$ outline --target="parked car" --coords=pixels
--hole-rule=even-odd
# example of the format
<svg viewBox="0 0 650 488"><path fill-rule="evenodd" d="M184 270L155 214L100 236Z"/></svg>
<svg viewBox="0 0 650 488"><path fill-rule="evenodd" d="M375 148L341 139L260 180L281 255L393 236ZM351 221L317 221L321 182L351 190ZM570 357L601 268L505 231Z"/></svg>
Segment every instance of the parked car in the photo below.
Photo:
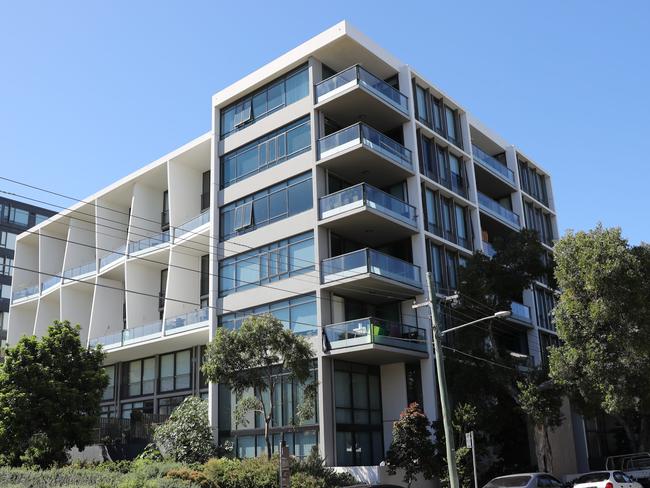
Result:
<svg viewBox="0 0 650 488"><path fill-rule="evenodd" d="M573 488L642 488L642 485L622 471L598 471L584 474L573 481Z"/></svg>
<svg viewBox="0 0 650 488"><path fill-rule="evenodd" d="M495 478L488 482L483 488L563 488L563 483L548 473L522 473L503 476Z"/></svg>

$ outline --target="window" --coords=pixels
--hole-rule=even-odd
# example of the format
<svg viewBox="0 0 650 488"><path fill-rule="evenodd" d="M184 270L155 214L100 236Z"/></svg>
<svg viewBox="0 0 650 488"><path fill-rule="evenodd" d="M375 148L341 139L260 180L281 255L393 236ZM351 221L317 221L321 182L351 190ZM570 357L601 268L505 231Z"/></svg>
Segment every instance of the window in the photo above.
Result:
<svg viewBox="0 0 650 488"><path fill-rule="evenodd" d="M4 348L6 341L7 335L8 317L8 313L4 312L0 312L0 349Z"/></svg>
<svg viewBox="0 0 650 488"><path fill-rule="evenodd" d="M6 256L0 256L0 275L8 276L12 276L13 272L13 259Z"/></svg>
<svg viewBox="0 0 650 488"><path fill-rule="evenodd" d="M201 255L200 270L200 303L202 309L208 306L209 284L209 255Z"/></svg>
<svg viewBox="0 0 650 488"><path fill-rule="evenodd" d="M144 395L150 395L154 393L155 379L155 358L148 358L146 359L136 360L124 364L125 371L123 377L125 383L123 391L125 391L125 395L129 397Z"/></svg>
<svg viewBox="0 0 650 488"><path fill-rule="evenodd" d="M518 159L518 163L521 186L523 191L536 200L548 207L549 204L546 183L546 177L538 172L531 166L527 163Z"/></svg>
<svg viewBox="0 0 650 488"><path fill-rule="evenodd" d="M415 99L416 117L420 122L444 137L458 147L462 148L462 141L460 135L458 115L457 111L445 104L442 99L438 98L432 93L416 84L415 87Z"/></svg>
<svg viewBox="0 0 650 488"><path fill-rule="evenodd" d="M168 416L185 400L186 396L176 396L174 397L162 398L158 400L158 414Z"/></svg>
<svg viewBox="0 0 650 488"><path fill-rule="evenodd" d="M421 370L419 363L405 363L405 375L407 394L407 404L417 402L420 408L424 408L422 387Z"/></svg>
<svg viewBox="0 0 650 488"><path fill-rule="evenodd" d="M556 331L552 313L555 306L555 294L551 291L538 286L534 288L535 301L535 305L537 313L537 326L552 331Z"/></svg>
<svg viewBox="0 0 650 488"><path fill-rule="evenodd" d="M434 279L437 288L439 289L452 291L458 288L458 270L460 266L465 266L466 262L466 258L454 250L432 243L434 242L428 241L429 251L428 263Z"/></svg>
<svg viewBox="0 0 650 488"><path fill-rule="evenodd" d="M311 145L310 117L305 117L258 139L221 157L222 189L287 160L310 149Z"/></svg>
<svg viewBox="0 0 650 488"><path fill-rule="evenodd" d="M121 418L125 419L129 419L133 416L134 418L138 413L139 415L146 414L153 414L153 400L146 400L148 401L132 402L122 404L121 410L122 410Z"/></svg>
<svg viewBox="0 0 650 488"><path fill-rule="evenodd" d="M10 299L11 297L11 286L6 284L2 284L0 287L0 298Z"/></svg>
<svg viewBox="0 0 650 488"><path fill-rule="evenodd" d="M10 232L2 231L0 233L0 248L4 248L12 250L15 250L16 238L16 234Z"/></svg>
<svg viewBox="0 0 650 488"><path fill-rule="evenodd" d="M284 279L297 274L301 274L314 269L313 232L308 232L249 251L220 261L219 270L220 296L223 296L267 283Z"/></svg>
<svg viewBox="0 0 650 488"><path fill-rule="evenodd" d="M437 182L456 193L467 198L467 193L464 161L458 156L450 152L448 147L442 146L427 138L420 131L418 139L418 143L421 165L421 172L429 178Z"/></svg>
<svg viewBox="0 0 650 488"><path fill-rule="evenodd" d="M163 319L165 303L168 269L163 269L160 273L160 283L159 302L158 306L159 310L159 319L161 320Z"/></svg>
<svg viewBox="0 0 650 488"><path fill-rule="evenodd" d="M8 222L23 226L28 226L30 213L26 210L14 207L7 204L2 205L2 217Z"/></svg>
<svg viewBox="0 0 650 488"><path fill-rule="evenodd" d="M340 362L336 361L335 366L334 378L335 392L335 406L337 457L337 466L364 466L377 465L383 457L381 393L379 370L374 367Z"/></svg>
<svg viewBox="0 0 650 488"><path fill-rule="evenodd" d="M444 197L437 191L425 187L424 192L425 204L424 208L425 214L425 226L426 230L449 241L471 250L472 245L468 229L468 212L467 208L458 204L451 199Z"/></svg>
<svg viewBox="0 0 650 488"><path fill-rule="evenodd" d="M111 366L104 367L104 370L107 374L109 382L102 395L102 401L111 400L114 398L115 392L115 366L113 365Z"/></svg>
<svg viewBox="0 0 650 488"><path fill-rule="evenodd" d="M211 182L211 171L207 171L202 174L202 183L201 206L201 210L202 212L210 207Z"/></svg>
<svg viewBox="0 0 650 488"><path fill-rule="evenodd" d="M312 208L312 187L311 172L307 172L232 203L221 208L221 221L220 232L221 240L225 240L262 227Z"/></svg>
<svg viewBox="0 0 650 488"><path fill-rule="evenodd" d="M302 99L309 94L309 76L308 67L305 65L262 88L250 95L221 110L220 122L220 130L222 138L242 128L251 124L281 108Z"/></svg>
<svg viewBox="0 0 650 488"><path fill-rule="evenodd" d="M169 193L167 189L163 193L162 209L161 216L161 230L164 231L169 229Z"/></svg>
<svg viewBox="0 0 650 488"><path fill-rule="evenodd" d="M100 418L117 418L117 410L115 406L116 405L102 405L104 406L100 406Z"/></svg>
<svg viewBox="0 0 650 488"><path fill-rule="evenodd" d="M257 307L223 315L219 320L220 326L231 329L235 329L241 326L246 317L257 314L270 313L277 318L282 321L285 326L296 333L304 335L315 335L317 332L316 309L316 300L314 295L310 294L286 300L263 305Z"/></svg>
<svg viewBox="0 0 650 488"><path fill-rule="evenodd" d="M528 229L537 231L539 240L549 245L553 245L554 236L551 215L546 212L542 209L533 205L533 203L524 200L524 214L526 226Z"/></svg>
<svg viewBox="0 0 650 488"><path fill-rule="evenodd" d="M191 350L186 350L160 356L159 377L159 392L164 392L191 389L191 362L192 364Z"/></svg>

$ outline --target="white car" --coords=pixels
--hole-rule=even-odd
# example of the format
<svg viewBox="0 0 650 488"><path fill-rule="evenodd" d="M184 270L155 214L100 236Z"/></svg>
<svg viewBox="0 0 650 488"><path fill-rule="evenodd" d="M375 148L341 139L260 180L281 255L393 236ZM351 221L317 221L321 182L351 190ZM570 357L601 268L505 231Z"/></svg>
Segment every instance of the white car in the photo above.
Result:
<svg viewBox="0 0 650 488"><path fill-rule="evenodd" d="M516 474L498 477L493 479L482 488L562 488L563 484L556 478L546 473L523 473L519 474Z"/></svg>
<svg viewBox="0 0 650 488"><path fill-rule="evenodd" d="M573 481L573 488L643 488L642 485L626 474L621 471L598 471L596 472L592 472L582 475Z"/></svg>

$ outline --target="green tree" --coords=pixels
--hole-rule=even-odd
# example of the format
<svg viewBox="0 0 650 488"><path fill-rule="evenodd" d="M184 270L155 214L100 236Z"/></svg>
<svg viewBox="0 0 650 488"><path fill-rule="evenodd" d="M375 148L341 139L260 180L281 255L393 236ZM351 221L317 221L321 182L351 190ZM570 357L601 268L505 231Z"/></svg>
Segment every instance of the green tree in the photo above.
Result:
<svg viewBox="0 0 650 488"><path fill-rule="evenodd" d="M510 469L527 470L531 469L526 437L519 433L526 430L527 419L534 425L539 419L532 419L520 403L521 397L517 382L525 381L526 375L521 369L521 360L508 354L518 343L527 341L525 329L501 319L493 319L476 326L464 328L447 337L454 349L445 352L448 384L453 402L457 405L473 405L476 410L477 435L481 446L489 445L479 464L479 472L485 479L499 473L506 464ZM445 309L444 320L449 327L487 316L498 310L509 310L513 301L522 301L522 291L542 276L548 279L551 269L543 260L544 250L535 231L526 230L492 241L496 254L491 258L481 253L475 253L459 271L459 302ZM543 466L543 459L538 456L538 465ZM561 400L557 390L552 390L557 396L557 402ZM459 449L456 456L463 456L463 451Z"/></svg>
<svg viewBox="0 0 650 488"><path fill-rule="evenodd" d="M312 378L311 370L312 350L308 340L285 328L279 320L270 314L249 316L243 323L239 329L231 330L224 328L218 329L213 340L207 346L203 371L209 380L228 386L239 398L235 410L235 417L238 424L246 425L245 413L252 411L261 414L265 425L265 436L268 459L272 454L270 431L274 421L276 389L281 386L282 376L278 373L285 373L290 378L300 383L305 383ZM316 383L311 381L305 388L304 400L299 408L297 418L291 421L297 423L312 416L314 411Z"/></svg>
<svg viewBox="0 0 650 488"><path fill-rule="evenodd" d="M192 463L204 463L217 452L209 422L208 413L208 402L195 396L190 396L185 399L172 413L166 421L155 429L154 438L157 445L162 449L164 456L177 462Z"/></svg>
<svg viewBox="0 0 650 488"><path fill-rule="evenodd" d="M74 327L67 321L55 321L48 329L48 333L40 339L34 336L21 338L15 346L6 348L5 361L0 367L0 464L18 465L22 462L43 467L66 462L66 450L75 446L81 449L92 442L92 432L98 421L101 396L108 383L108 378L102 367L104 355L100 348L88 349L81 344L79 326Z"/></svg>
<svg viewBox="0 0 650 488"><path fill-rule="evenodd" d="M547 371L538 370L517 381L518 396L517 400L521 408L530 420L535 432L535 445L539 471L554 473L553 459L549 436L550 432L561 425L563 418L561 413L562 401L562 392L557 385L548 379Z"/></svg>
<svg viewBox="0 0 650 488"><path fill-rule="evenodd" d="M648 244L632 246L622 237L620 228L606 229L600 225L587 232L568 232L555 246L556 276L561 292L555 311L555 322L562 345L552 350L550 358L550 375L559 386L566 390L579 408L588 416L603 411L617 419L623 427L631 449L637 452L649 449L650 378L650 251Z"/></svg>
<svg viewBox="0 0 650 488"><path fill-rule="evenodd" d="M426 479L430 479L440 469L436 469L438 460L431 437L430 422L417 403L412 403L400 414L400 418L393 423L392 442L386 456L387 466L389 474L396 474L398 469L404 470L403 480L409 488L412 483L420 473Z"/></svg>

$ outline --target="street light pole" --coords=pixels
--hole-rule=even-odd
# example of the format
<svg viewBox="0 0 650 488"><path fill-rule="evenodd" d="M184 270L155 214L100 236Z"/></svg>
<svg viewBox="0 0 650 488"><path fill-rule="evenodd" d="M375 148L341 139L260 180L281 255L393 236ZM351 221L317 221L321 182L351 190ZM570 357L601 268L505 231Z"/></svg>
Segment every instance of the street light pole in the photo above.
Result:
<svg viewBox="0 0 650 488"><path fill-rule="evenodd" d="M454 440L454 435L449 404L444 366L444 360L441 343L442 335L439 328L437 313L437 297L435 287L433 283L431 272L427 272L427 285L429 298L428 305L430 310L432 329L432 334L436 365L437 380L438 384L445 436L446 452L449 476L449 484L450 488L460 488L456 463Z"/></svg>

